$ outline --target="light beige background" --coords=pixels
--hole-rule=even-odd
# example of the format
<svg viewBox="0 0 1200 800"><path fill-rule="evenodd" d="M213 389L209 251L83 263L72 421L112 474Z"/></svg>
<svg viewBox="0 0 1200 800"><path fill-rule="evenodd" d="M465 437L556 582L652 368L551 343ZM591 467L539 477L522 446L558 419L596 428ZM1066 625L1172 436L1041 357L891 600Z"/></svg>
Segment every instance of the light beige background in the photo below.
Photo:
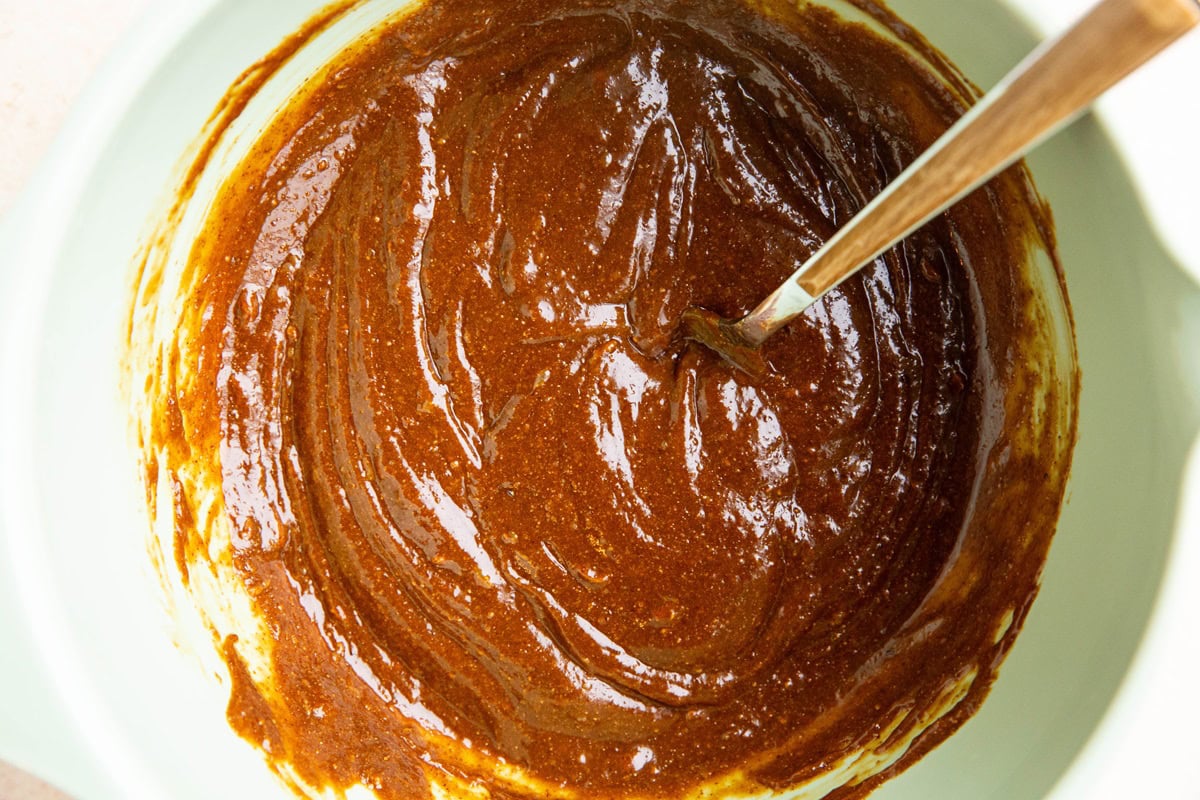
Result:
<svg viewBox="0 0 1200 800"><path fill-rule="evenodd" d="M0 215L9 208L53 138L74 99L116 41L147 4L146 0L0 0L0 177Z"/></svg>
<svg viewBox="0 0 1200 800"><path fill-rule="evenodd" d="M73 101L118 39L149 2L145 0L0 0L0 215L9 209L57 133ZM0 800L63 800L64 796L44 784L0 763ZM18 724L10 720L0 720L0 724Z"/></svg>

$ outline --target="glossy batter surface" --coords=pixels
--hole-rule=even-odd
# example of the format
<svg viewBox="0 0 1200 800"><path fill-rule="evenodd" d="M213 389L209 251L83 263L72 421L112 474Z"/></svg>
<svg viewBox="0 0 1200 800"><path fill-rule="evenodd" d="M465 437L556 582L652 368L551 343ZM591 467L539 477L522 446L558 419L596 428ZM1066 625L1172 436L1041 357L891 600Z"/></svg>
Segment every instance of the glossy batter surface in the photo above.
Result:
<svg viewBox="0 0 1200 800"><path fill-rule="evenodd" d="M215 624L234 678L230 721L306 786L373 785L383 798L427 797L432 769L513 797L533 782L552 795L676 797L721 778L749 788L799 785L861 749L900 742L898 770L957 727L978 706L1032 599L1062 493L1066 456L1043 442L1073 435L1073 421L1023 439L1013 412L1035 392L1022 368L1032 291L1021 269L1030 246L1048 238L1042 210L1021 169L1011 171L836 291L766 345L773 373L753 379L676 335L680 313L695 304L732 316L748 310L959 116L971 92L916 36L874 5L862 8L944 69L938 75L867 27L824 12L735 1L432 0L355 49L276 121L223 191L188 264L194 273L174 358L188 361L195 377L163 403L149 483L161 465L204 462L218 490L230 547L219 554L189 508L199 484L176 480L176 562L184 577L201 562L229 558L269 633L268 672L248 667L236 633ZM874 785L869 772L837 796L858 796Z"/></svg>

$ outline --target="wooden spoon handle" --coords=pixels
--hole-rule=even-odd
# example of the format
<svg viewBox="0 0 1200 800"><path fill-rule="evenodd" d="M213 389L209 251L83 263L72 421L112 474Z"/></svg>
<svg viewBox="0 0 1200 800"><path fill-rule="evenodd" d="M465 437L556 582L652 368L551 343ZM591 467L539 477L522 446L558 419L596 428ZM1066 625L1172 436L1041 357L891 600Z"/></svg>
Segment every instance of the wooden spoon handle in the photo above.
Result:
<svg viewBox="0 0 1200 800"><path fill-rule="evenodd" d="M1014 161L1085 108L1108 89L1200 22L1200 0L1103 0L1064 35L1038 48L848 223L752 313L737 323L741 337L756 345L858 269Z"/></svg>

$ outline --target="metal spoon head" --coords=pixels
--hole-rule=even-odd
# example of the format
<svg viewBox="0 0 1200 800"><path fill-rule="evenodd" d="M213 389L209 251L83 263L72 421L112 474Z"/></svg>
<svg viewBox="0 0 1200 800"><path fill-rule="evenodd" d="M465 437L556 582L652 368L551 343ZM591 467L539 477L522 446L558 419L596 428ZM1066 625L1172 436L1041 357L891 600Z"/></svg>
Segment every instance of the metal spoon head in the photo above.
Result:
<svg viewBox="0 0 1200 800"><path fill-rule="evenodd" d="M688 307L681 316L680 329L684 338L701 344L720 356L729 363L757 379L770 373L770 368L759 348L745 340L738 331L736 321L730 321L706 309L695 307Z"/></svg>

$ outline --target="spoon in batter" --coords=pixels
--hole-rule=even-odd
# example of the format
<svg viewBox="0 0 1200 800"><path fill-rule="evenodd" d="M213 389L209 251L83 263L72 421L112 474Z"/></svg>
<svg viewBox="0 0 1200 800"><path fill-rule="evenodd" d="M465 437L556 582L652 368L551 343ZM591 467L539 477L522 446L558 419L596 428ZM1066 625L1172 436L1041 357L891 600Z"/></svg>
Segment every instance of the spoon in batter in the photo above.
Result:
<svg viewBox="0 0 1200 800"><path fill-rule="evenodd" d="M1200 22L1200 0L1103 0L1065 34L1033 52L748 315L732 321L703 308L689 307L680 319L684 337L703 344L754 376L770 371L760 349L763 342L823 296L896 243L995 175L1071 120L1107 90Z"/></svg>

